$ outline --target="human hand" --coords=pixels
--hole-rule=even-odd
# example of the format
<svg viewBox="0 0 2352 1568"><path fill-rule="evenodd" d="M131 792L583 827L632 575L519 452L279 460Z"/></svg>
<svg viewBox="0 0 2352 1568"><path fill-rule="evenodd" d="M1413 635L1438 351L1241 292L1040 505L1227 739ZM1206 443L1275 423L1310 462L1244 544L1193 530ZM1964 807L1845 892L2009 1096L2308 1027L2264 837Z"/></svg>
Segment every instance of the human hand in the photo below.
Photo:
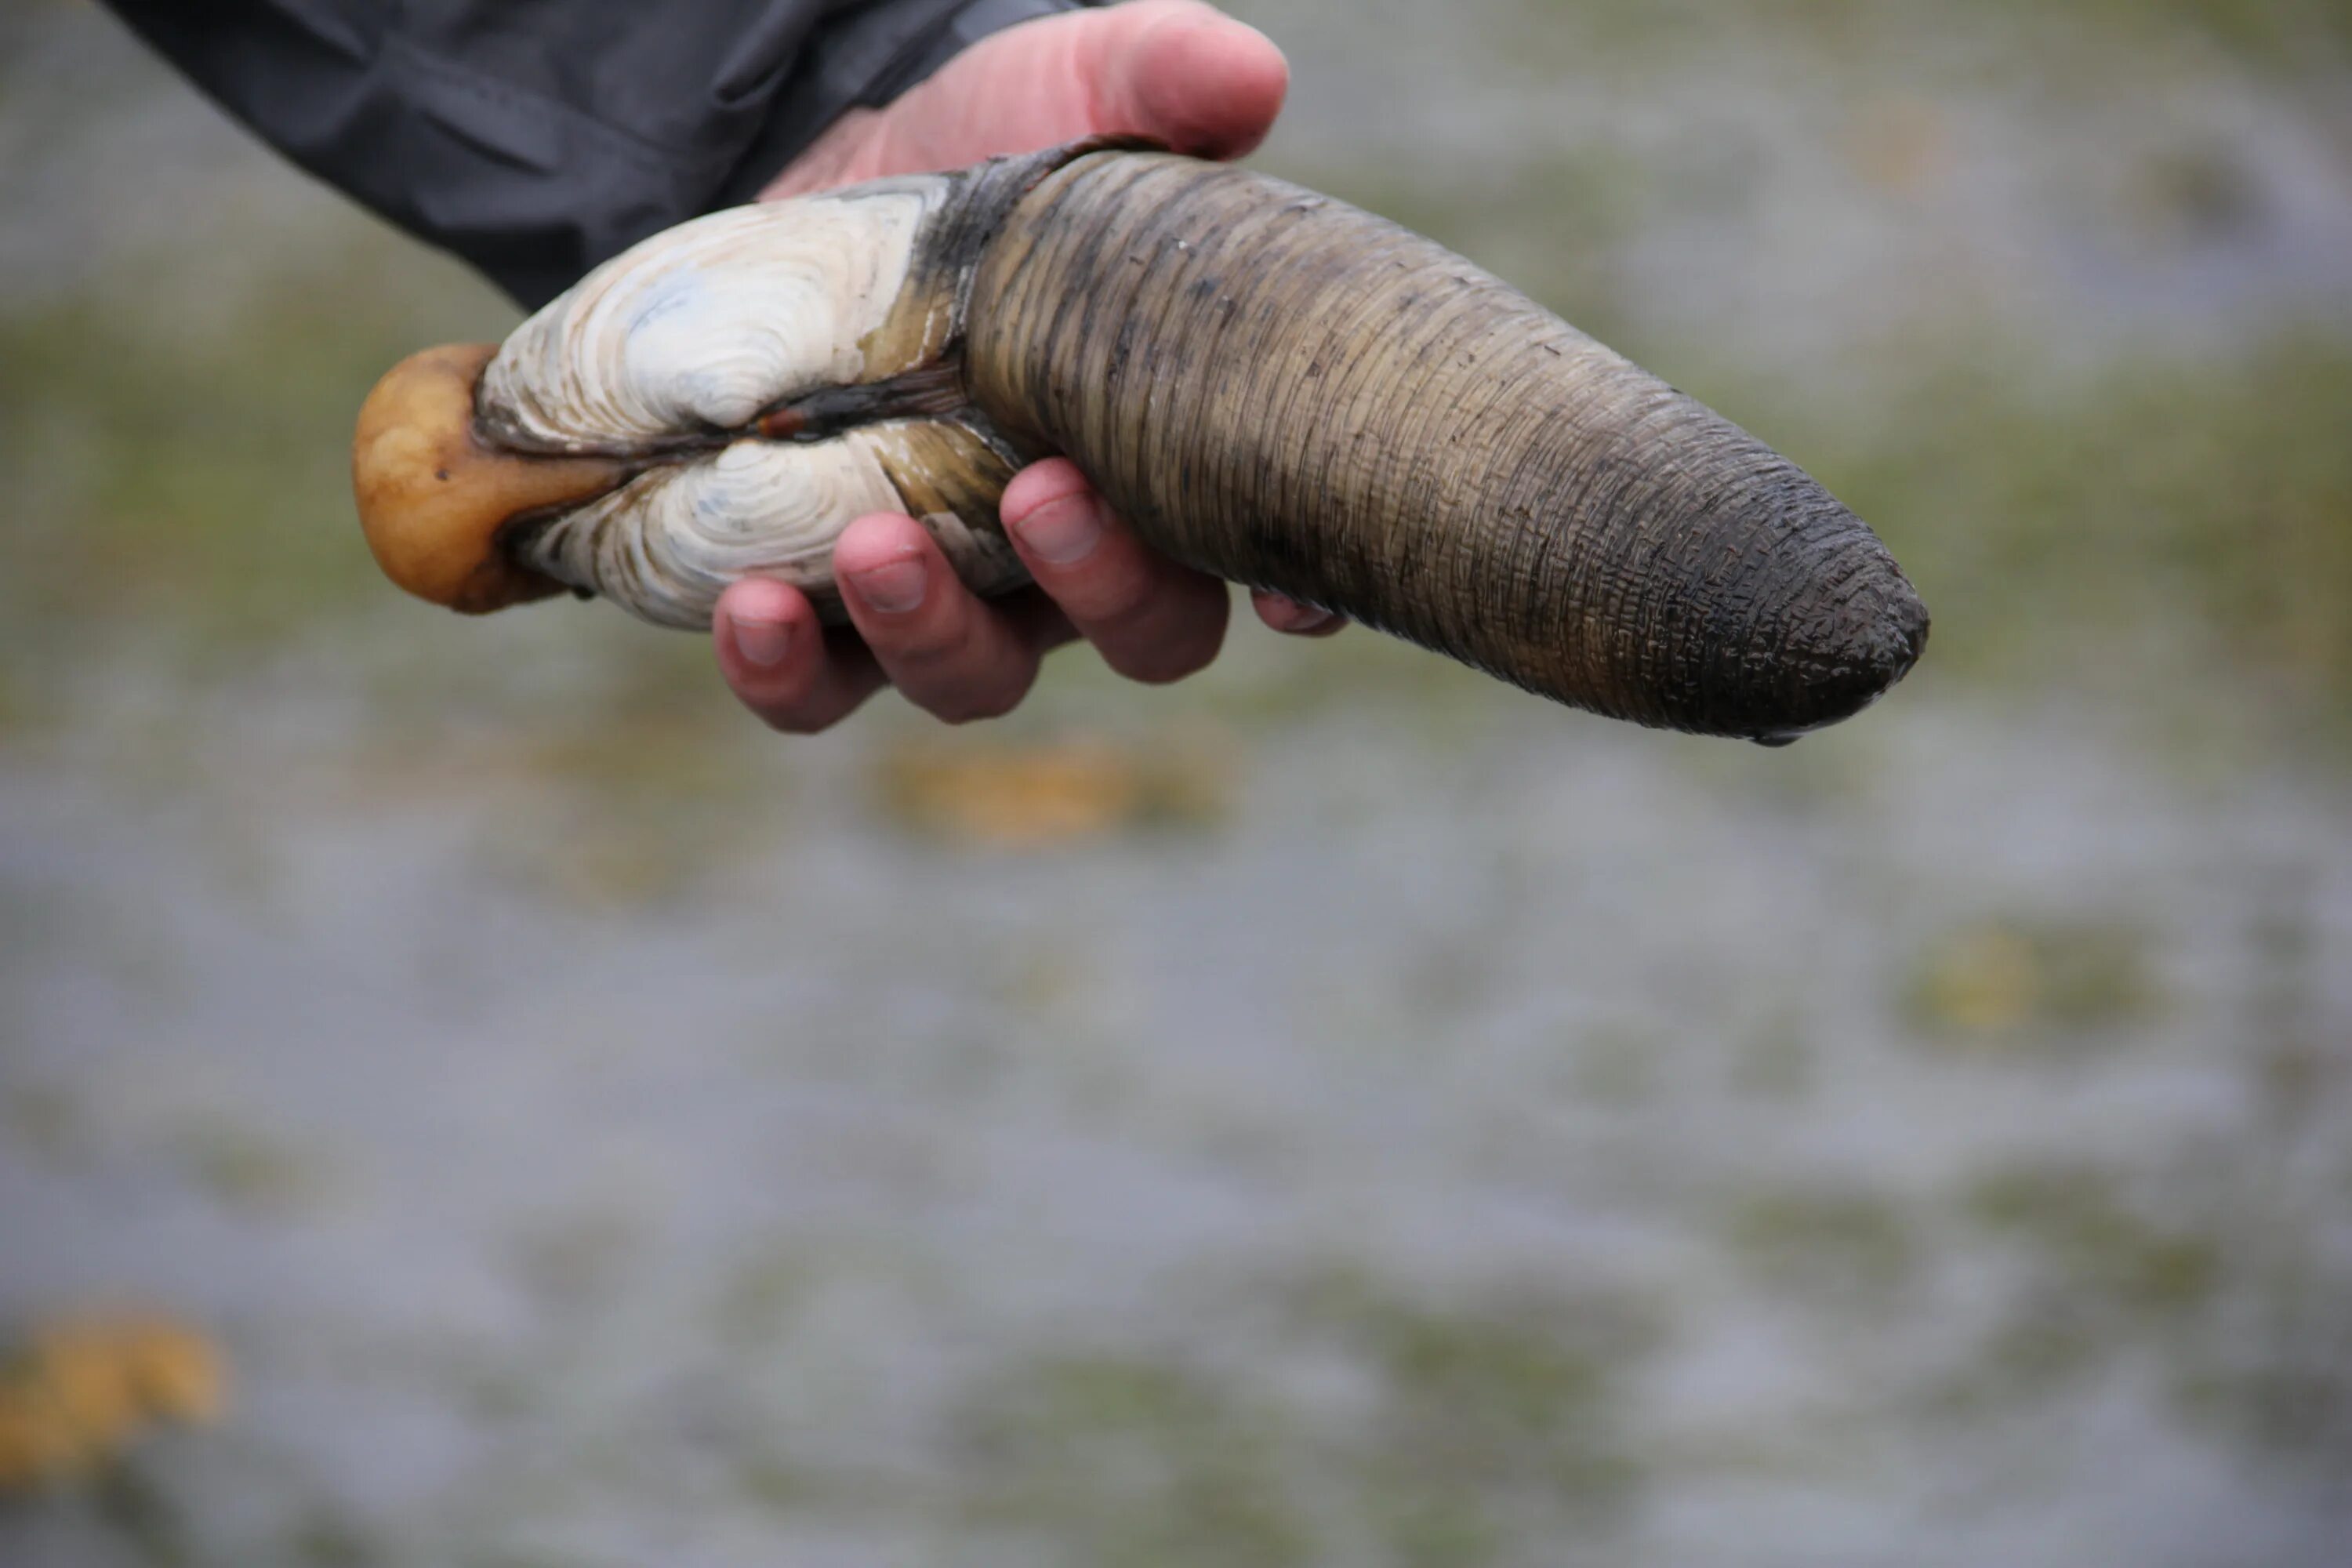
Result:
<svg viewBox="0 0 2352 1568"><path fill-rule="evenodd" d="M1224 583L1159 555L1114 516L1074 464L1055 458L1016 474L1000 502L1007 535L1038 585L989 603L962 585L924 528L909 516L883 513L856 519L837 541L833 563L853 626L826 631L805 595L778 580L751 579L732 584L719 599L712 632L721 670L740 700L775 729L802 734L829 728L887 683L949 723L998 716L1016 706L1034 682L1044 652L1083 637L1116 671L1142 682L1172 682L1206 666L1221 647L1229 609ZM1040 18L983 38L883 110L851 110L761 195L772 201L890 174L944 170L1098 133L1148 134L1194 156L1226 159L1250 152L1270 129L1286 90L1287 65L1268 38L1196 0L1136 0L1131 4ZM1278 631L1323 637L1345 625L1341 618L1262 591L1252 595L1260 618Z"/></svg>

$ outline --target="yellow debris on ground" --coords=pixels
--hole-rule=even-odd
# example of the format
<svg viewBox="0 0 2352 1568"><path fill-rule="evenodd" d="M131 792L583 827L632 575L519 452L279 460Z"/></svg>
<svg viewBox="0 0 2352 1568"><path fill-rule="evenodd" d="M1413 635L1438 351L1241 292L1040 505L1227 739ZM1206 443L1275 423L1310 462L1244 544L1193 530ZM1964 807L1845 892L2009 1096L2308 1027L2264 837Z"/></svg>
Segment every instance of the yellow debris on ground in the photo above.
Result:
<svg viewBox="0 0 2352 1568"><path fill-rule="evenodd" d="M1916 983L1916 1005L1930 1022L1975 1033L1997 1033L2017 1028L2031 1021L2039 1005L2039 967L2032 946L2021 932L1999 924L1986 922L1947 936L1925 956Z"/></svg>
<svg viewBox="0 0 2352 1568"><path fill-rule="evenodd" d="M951 841L998 848L1039 848L1145 826L1201 825L1223 816L1229 805L1227 749L1201 741L1143 747L1085 738L1034 745L941 743L908 745L884 755L877 771L883 802L892 816L908 826Z"/></svg>
<svg viewBox="0 0 2352 1568"><path fill-rule="evenodd" d="M144 1314L69 1316L33 1326L0 1363L0 1493L25 1491L83 1477L103 1468L159 1423L205 1424L218 1418L226 1400L226 1375L224 1358L207 1336L169 1318Z"/></svg>
<svg viewBox="0 0 2352 1568"><path fill-rule="evenodd" d="M1948 931L1927 944L1916 966L1907 1000L1914 1019L1934 1034L1980 1043L2023 1039L2035 1035L2077 1035L2107 1030L2153 1016L2163 1001L2147 934L2122 918L1990 919Z"/></svg>

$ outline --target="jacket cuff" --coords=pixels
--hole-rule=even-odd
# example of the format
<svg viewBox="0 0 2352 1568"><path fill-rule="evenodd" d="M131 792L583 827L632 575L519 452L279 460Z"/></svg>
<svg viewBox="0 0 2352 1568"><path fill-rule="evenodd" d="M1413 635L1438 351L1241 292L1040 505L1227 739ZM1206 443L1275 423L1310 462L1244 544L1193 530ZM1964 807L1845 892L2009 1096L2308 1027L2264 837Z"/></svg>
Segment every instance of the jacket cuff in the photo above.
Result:
<svg viewBox="0 0 2352 1568"><path fill-rule="evenodd" d="M812 37L775 100L770 118L709 204L714 208L748 203L843 113L855 107L879 108L923 80L970 45L997 31L1038 17L1089 7L1098 0L881 0L841 14Z"/></svg>

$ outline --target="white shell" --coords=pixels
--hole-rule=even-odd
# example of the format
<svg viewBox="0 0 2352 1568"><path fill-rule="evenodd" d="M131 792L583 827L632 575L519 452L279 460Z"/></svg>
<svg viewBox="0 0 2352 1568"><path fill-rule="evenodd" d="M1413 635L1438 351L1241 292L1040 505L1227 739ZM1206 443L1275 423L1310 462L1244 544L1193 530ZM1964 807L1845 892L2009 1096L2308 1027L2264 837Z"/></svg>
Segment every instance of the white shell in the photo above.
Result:
<svg viewBox="0 0 2352 1568"><path fill-rule="evenodd" d="M709 626L716 599L730 583L744 575L772 576L808 591L831 607L833 544L850 521L871 512L901 510L904 503L881 466L904 427L886 423L817 444L737 441L711 458L654 468L622 488L552 521L534 541L527 555L533 567L562 582L597 588L655 624L691 629ZM930 513L922 519L961 578L984 591L1022 581L1024 570L1002 538L974 531L952 513Z"/></svg>
<svg viewBox="0 0 2352 1568"><path fill-rule="evenodd" d="M493 437L525 450L630 454L657 449L664 439L744 428L771 405L824 388L868 380L863 341L884 323L906 285L921 226L950 191L940 175L868 183L853 191L719 212L658 234L597 268L517 329L483 373L477 410ZM526 563L559 581L597 592L659 625L707 626L719 594L737 577L758 573L826 594L833 542L856 516L907 508L882 459L903 455L903 427L882 423L810 443L749 438L652 467L626 485L543 526L520 551ZM1021 565L1002 539L978 534L950 513L923 518L965 579L985 593L1020 581Z"/></svg>

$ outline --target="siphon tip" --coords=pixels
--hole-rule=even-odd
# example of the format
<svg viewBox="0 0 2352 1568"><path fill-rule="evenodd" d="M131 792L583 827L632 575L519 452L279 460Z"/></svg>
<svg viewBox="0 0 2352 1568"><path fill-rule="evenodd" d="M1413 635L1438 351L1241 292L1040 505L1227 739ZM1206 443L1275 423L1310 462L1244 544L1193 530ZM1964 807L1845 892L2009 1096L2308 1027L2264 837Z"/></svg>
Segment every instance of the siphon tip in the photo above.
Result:
<svg viewBox="0 0 2352 1568"><path fill-rule="evenodd" d="M1861 583L1815 615L1794 616L1791 635L1782 651L1769 706L1771 721L1748 737L1765 745L1785 745L1802 735L1852 717L1879 699L1910 671L1925 650L1931 617L1917 592L1881 548L1874 548Z"/></svg>

